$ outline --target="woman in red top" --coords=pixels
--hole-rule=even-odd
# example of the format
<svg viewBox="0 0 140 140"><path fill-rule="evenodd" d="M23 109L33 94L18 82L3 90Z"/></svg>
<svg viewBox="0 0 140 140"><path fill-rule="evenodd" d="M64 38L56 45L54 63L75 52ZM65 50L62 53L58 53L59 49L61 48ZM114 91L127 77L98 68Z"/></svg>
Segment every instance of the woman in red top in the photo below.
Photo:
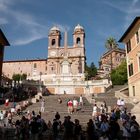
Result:
<svg viewBox="0 0 140 140"><path fill-rule="evenodd" d="M68 109L68 113L72 114L73 110L73 103L69 98L68 104L67 102Z"/></svg>

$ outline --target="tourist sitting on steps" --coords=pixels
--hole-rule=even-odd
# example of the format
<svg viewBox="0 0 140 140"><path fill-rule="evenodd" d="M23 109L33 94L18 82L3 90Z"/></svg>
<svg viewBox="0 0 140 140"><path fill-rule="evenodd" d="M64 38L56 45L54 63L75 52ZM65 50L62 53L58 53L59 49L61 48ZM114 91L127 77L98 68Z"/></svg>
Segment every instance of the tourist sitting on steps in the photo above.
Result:
<svg viewBox="0 0 140 140"><path fill-rule="evenodd" d="M59 96L58 101L60 105L62 102L62 100Z"/></svg>

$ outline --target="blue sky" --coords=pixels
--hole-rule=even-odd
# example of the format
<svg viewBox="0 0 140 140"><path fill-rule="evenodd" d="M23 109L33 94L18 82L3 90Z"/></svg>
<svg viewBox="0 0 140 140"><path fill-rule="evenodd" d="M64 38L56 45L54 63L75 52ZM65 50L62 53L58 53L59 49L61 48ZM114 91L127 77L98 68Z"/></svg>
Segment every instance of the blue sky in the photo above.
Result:
<svg viewBox="0 0 140 140"><path fill-rule="evenodd" d="M66 28L68 31L68 44L72 47L72 34L75 26L78 24L82 25L84 27L86 36L85 41L86 54L87 58L87 63L89 64L93 61L98 67L98 62L102 54L106 51L105 47L105 42L107 38L111 36L119 40L122 35L131 23L135 17L140 15L140 0L0 0L0 27L6 36L11 46L5 48L5 53L4 60L20 60L42 58L47 58L48 36L49 29L56 24L60 28L63 33ZM124 47L124 45L120 45L120 47Z"/></svg>

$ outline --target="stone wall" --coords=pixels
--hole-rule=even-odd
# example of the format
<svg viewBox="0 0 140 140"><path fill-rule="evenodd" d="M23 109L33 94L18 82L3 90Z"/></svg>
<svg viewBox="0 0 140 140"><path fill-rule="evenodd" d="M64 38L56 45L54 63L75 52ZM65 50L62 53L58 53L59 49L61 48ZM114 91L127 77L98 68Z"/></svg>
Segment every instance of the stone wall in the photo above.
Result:
<svg viewBox="0 0 140 140"><path fill-rule="evenodd" d="M82 87L76 87L75 90L75 94L84 94L84 88Z"/></svg>

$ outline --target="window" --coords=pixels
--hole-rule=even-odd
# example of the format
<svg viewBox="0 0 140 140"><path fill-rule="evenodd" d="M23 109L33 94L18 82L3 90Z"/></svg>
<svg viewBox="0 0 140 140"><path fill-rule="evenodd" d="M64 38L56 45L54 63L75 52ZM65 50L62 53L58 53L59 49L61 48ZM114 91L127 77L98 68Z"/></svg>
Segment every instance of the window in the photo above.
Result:
<svg viewBox="0 0 140 140"><path fill-rule="evenodd" d="M140 55L138 58L139 70L140 68Z"/></svg>
<svg viewBox="0 0 140 140"><path fill-rule="evenodd" d="M129 66L128 64L129 76L131 76L133 75L133 66L132 62Z"/></svg>
<svg viewBox="0 0 140 140"><path fill-rule="evenodd" d="M135 96L135 86L133 86L133 96Z"/></svg>
<svg viewBox="0 0 140 140"><path fill-rule="evenodd" d="M37 64L35 62L34 64L34 68L37 68Z"/></svg>
<svg viewBox="0 0 140 140"><path fill-rule="evenodd" d="M127 48L127 52L128 54L131 50L131 41L129 40L126 45Z"/></svg>
<svg viewBox="0 0 140 140"><path fill-rule="evenodd" d="M105 68L105 71L109 71L109 68Z"/></svg>
<svg viewBox="0 0 140 140"><path fill-rule="evenodd" d="M52 46L54 46L56 42L55 39L52 39L52 44L51 42Z"/></svg>
<svg viewBox="0 0 140 140"><path fill-rule="evenodd" d="M79 46L80 44L80 40L79 36L76 40L76 42Z"/></svg>
<svg viewBox="0 0 140 140"><path fill-rule="evenodd" d="M136 35L136 41L138 45L139 42L139 32L137 30Z"/></svg>

